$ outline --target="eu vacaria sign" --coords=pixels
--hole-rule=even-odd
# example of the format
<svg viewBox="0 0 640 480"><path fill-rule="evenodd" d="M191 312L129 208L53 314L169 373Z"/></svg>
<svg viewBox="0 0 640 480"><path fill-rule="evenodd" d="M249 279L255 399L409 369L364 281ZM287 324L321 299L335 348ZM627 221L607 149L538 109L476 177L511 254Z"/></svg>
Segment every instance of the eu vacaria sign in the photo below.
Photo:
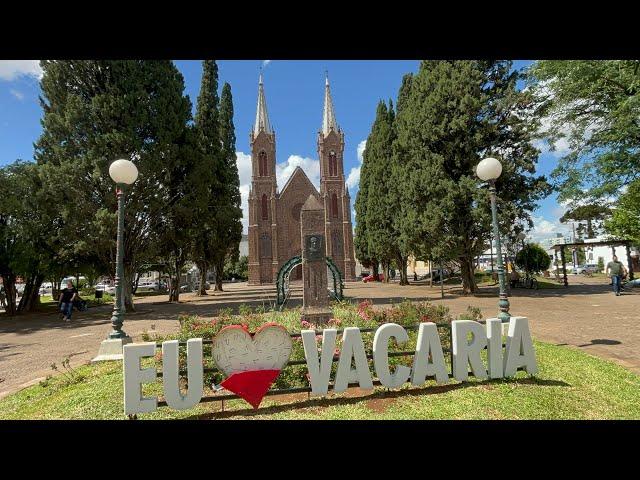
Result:
<svg viewBox="0 0 640 480"><path fill-rule="evenodd" d="M267 323L252 336L238 325L224 327L212 340L212 355L217 366L227 377L221 384L225 389L235 393L257 408L271 385L287 363L292 349L292 338L283 326ZM486 325L470 320L454 320L451 325L453 376L457 381L467 381L470 368L474 376L480 379L510 377L520 368L531 374L537 373L537 365L527 317L511 317L504 349L502 322L498 319L488 319ZM427 322L419 325L412 367L397 365L392 373L388 360L389 340L393 337L400 347L408 342L408 332L400 325L392 323L382 324L375 333L373 343L373 362L376 375L382 385L388 388L398 388L408 381L414 386L420 386L431 376L440 384L447 384L450 380L436 324ZM177 340L162 342L162 365L164 394L167 405L175 409L189 409L198 404L203 397L203 344L201 338L187 340L187 368L188 390L183 394L179 386L179 344ZM124 345L124 410L127 415L152 412L157 409L157 397L143 397L142 384L154 382L157 376L156 368L141 368L141 358L154 356L156 343L142 343ZM350 383L358 383L361 389L373 390L373 382L360 329L348 326L342 333L342 342L334 384L334 391L338 393L345 391ZM304 329L301 333L312 396L323 396L328 393L331 370L338 333L336 329L324 329L322 333L322 343L319 351L316 331ZM487 364L481 359L481 352L487 348Z"/></svg>

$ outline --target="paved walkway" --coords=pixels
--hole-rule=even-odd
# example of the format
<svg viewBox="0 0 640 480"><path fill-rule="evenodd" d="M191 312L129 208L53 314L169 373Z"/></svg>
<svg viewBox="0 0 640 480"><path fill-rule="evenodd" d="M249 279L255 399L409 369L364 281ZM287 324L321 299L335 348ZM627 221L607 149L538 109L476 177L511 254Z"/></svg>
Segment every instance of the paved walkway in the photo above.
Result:
<svg viewBox="0 0 640 480"><path fill-rule="evenodd" d="M615 297L607 284L608 279L573 277L570 287L535 291L516 289L511 292L511 313L528 316L534 337L557 344L574 346L592 354L611 359L640 374L640 290ZM12 318L0 314L0 397L33 383L53 373L50 364L59 363L69 355L71 365L76 366L91 360L97 353L99 345L110 330L110 306L101 306L82 313L75 312L72 323L61 322L57 314L28 315ZM181 304L168 304L165 296L148 297L136 300L137 312L126 316L124 330L138 342L143 331L163 333L175 331L178 326L177 318L181 314L196 314L206 318L214 317L221 308L232 308L236 313L239 305L245 303L253 307L271 304L275 292L273 287L255 287L244 284L225 284L226 291L198 298L191 294L181 295ZM371 299L377 307L399 302L406 298L417 300L429 299L434 303L443 303L449 307L454 315L464 312L468 305L480 307L485 317L494 316L497 310L497 287L483 287L478 295L470 297L460 295L458 287L446 287L444 300L440 300L440 288L421 284L401 287L397 284L347 283L344 295L357 299ZM291 307L299 303L299 292L290 300Z"/></svg>

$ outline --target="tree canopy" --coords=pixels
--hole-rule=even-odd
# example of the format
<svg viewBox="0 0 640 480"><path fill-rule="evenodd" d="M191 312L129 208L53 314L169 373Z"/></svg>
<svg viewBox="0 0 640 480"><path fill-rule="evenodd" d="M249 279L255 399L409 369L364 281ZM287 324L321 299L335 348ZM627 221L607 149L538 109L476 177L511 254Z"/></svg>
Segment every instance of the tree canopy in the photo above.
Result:
<svg viewBox="0 0 640 480"><path fill-rule="evenodd" d="M560 200L573 202L586 200L591 201L618 195L622 187L640 178L640 60L543 60L535 63L528 72L528 79L538 101L536 112L546 126L539 135L548 139L553 149L558 141L563 141L566 152L560 159L552 175Z"/></svg>

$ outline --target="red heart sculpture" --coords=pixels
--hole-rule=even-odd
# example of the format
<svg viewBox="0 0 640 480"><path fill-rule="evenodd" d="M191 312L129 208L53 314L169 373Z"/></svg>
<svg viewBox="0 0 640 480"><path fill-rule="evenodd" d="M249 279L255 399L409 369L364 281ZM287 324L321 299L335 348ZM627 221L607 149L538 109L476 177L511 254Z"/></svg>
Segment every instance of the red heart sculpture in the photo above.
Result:
<svg viewBox="0 0 640 480"><path fill-rule="evenodd" d="M238 325L231 325L220 330L212 342L212 351L214 359L219 368L229 377L220 384L226 389L236 394L251 404L254 408L258 408L262 399L288 361L292 348L291 336L283 326L275 324L266 324L257 330L253 337L242 327Z"/></svg>

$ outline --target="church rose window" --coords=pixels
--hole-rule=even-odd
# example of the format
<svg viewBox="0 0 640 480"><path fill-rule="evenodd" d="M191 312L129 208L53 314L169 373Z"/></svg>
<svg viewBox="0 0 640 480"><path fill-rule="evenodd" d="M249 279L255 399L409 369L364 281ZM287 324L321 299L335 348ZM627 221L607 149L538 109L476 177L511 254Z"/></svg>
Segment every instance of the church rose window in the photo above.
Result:
<svg viewBox="0 0 640 480"><path fill-rule="evenodd" d="M261 151L259 154L259 176L265 176L268 174L267 169L267 156L265 152Z"/></svg>
<svg viewBox="0 0 640 480"><path fill-rule="evenodd" d="M263 220L268 220L269 217L268 212L268 202L266 194L262 194L261 207L261 216Z"/></svg>
<svg viewBox="0 0 640 480"><path fill-rule="evenodd" d="M332 216L334 217L338 217L338 202L337 195L334 193L332 196L331 206Z"/></svg>

